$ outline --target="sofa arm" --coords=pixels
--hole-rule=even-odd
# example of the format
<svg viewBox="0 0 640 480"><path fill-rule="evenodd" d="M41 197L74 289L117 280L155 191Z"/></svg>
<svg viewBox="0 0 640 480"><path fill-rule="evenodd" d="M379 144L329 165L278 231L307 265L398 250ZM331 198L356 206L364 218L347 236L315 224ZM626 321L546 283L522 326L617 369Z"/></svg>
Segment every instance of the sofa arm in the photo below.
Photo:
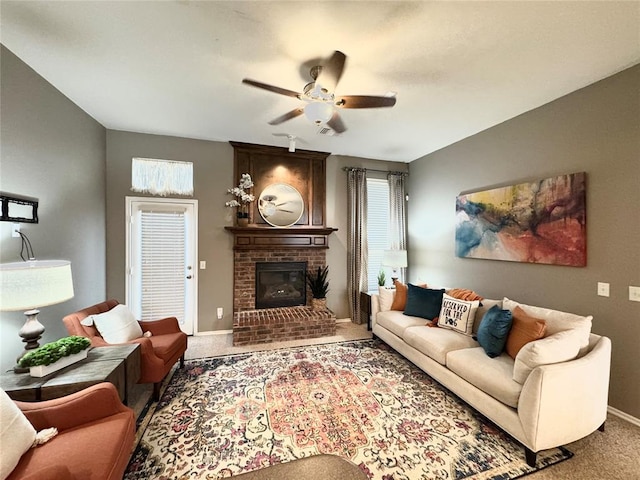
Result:
<svg viewBox="0 0 640 480"><path fill-rule="evenodd" d="M376 323L376 317L380 310L380 303L379 294L374 293L370 295L371 301L371 322L372 328Z"/></svg>
<svg viewBox="0 0 640 480"><path fill-rule="evenodd" d="M104 382L66 396L51 400L38 402L15 402L36 430L40 430L53 427L61 431L67 430L88 423L120 413L130 412L133 417L133 411L122 404L117 390L113 384Z"/></svg>
<svg viewBox="0 0 640 480"><path fill-rule="evenodd" d="M611 355L611 340L606 337L598 337L590 352L578 359L562 363L540 366L532 371L523 386L518 406L518 415L532 450L537 451L562 445L578 440L590 434L600 427L606 420L607 410Z"/></svg>
<svg viewBox="0 0 640 480"><path fill-rule="evenodd" d="M176 317L168 317L163 319L155 321L139 321L139 323L143 331L143 332L150 331L154 335L162 335L166 334L177 333L181 331L179 325L178 321Z"/></svg>

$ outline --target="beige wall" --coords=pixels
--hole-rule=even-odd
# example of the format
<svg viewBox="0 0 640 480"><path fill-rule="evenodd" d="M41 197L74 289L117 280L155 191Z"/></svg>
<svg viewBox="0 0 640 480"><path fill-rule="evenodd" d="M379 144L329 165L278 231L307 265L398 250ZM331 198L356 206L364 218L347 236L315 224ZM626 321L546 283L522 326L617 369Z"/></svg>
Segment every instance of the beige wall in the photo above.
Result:
<svg viewBox="0 0 640 480"><path fill-rule="evenodd" d="M199 281L198 332L232 329L233 238L223 227L234 224L224 203L231 198L225 192L234 185L233 174L233 148L227 142L215 142L108 130L107 138L107 296L125 300L125 197L130 195L131 157L144 157L187 161L194 162L194 197L199 203L198 259L207 261L207 269L198 271ZM345 165L394 170L406 169L408 165L348 157L330 156L327 161L327 225L340 229L330 236L327 261L330 266L328 306L341 318L349 318L346 288L347 269L346 261L346 173L341 169ZM217 320L215 313L217 307L223 307L225 313L222 320Z"/></svg>
<svg viewBox="0 0 640 480"><path fill-rule="evenodd" d="M618 74L411 163L409 182L411 195L408 209L410 279L441 285L472 288L487 297L496 298L506 296L522 302L594 316L593 332L611 337L613 348L610 397L609 405L640 419L640 303L628 301L628 285L640 285L640 65ZM579 171L587 172L587 267L579 268L456 258L454 252L454 230L455 198L461 192ZM611 283L611 297L596 296L596 285L599 281Z"/></svg>
<svg viewBox="0 0 640 480"><path fill-rule="evenodd" d="M0 129L0 190L39 198L39 224L21 224L21 231L28 235L38 259L66 259L71 261L75 294L74 298L61 304L42 308L39 317L46 329L41 344L68 335L60 319L66 314L105 299L105 129L90 117L3 46L0 51L0 100L1 106ZM17 333L24 322L23 312L0 312L0 364L3 371L13 366L23 347ZM11 222L0 222L0 262L20 261L20 239L11 237Z"/></svg>

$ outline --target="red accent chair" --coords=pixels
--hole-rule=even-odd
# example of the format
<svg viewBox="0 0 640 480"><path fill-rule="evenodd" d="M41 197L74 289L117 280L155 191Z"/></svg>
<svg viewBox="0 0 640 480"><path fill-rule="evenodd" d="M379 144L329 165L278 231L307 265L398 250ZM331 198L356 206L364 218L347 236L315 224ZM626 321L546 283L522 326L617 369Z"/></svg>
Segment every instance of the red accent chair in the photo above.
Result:
<svg viewBox="0 0 640 480"><path fill-rule="evenodd" d="M58 435L42 445L29 449L21 458L18 464L6 480L121 480L128 464L134 444L135 434L135 420L133 411L121 403L117 389L110 383L100 383L75 393L52 400L37 402L14 401L37 431L56 426Z"/></svg>
<svg viewBox="0 0 640 480"><path fill-rule="evenodd" d="M154 383L153 396L154 400L159 400L160 384L176 362L180 359L180 368L184 367L184 354L187 348L187 335L180 330L176 317L169 317L155 321L138 321L143 332L151 331L152 337L143 337L132 340L126 343L139 343L141 347L141 376L138 383ZM84 326L80 322L88 316L107 312L120 303L116 299L111 299L65 316L63 321L69 334L87 337L91 340L92 346L96 347L109 346L94 326Z"/></svg>

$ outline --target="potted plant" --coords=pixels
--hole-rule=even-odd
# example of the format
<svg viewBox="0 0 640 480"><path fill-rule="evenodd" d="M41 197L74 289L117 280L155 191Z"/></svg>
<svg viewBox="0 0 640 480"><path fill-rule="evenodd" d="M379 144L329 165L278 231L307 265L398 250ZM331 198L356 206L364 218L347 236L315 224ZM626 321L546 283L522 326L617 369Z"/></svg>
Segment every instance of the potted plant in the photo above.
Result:
<svg viewBox="0 0 640 480"><path fill-rule="evenodd" d="M386 282L386 275L383 269L380 269L379 273L377 277L378 286L383 287L385 286Z"/></svg>
<svg viewBox="0 0 640 480"><path fill-rule="evenodd" d="M83 359L87 357L87 349L91 346L91 342L88 338L80 336L70 336L46 344L25 354L17 363L22 367L30 367L30 376L37 377L42 377Z"/></svg>
<svg viewBox="0 0 640 480"><path fill-rule="evenodd" d="M328 266L318 267L315 272L307 272L307 283L312 295L312 300L311 302L312 310L322 310L326 309L326 295L329 289L329 284L327 279L328 271Z"/></svg>
<svg viewBox="0 0 640 480"><path fill-rule="evenodd" d="M238 226L244 226L248 225L249 218L248 205L255 200L255 196L250 191L254 184L249 173L243 173L238 186L227 190L227 192L236 198L225 203L226 206L230 208L237 208L236 214Z"/></svg>

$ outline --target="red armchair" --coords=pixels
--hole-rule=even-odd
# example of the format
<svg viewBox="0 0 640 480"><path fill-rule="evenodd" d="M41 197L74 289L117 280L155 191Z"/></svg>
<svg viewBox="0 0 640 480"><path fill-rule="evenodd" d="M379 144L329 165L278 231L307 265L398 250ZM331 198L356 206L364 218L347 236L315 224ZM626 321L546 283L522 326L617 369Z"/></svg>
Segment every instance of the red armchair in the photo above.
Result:
<svg viewBox="0 0 640 480"><path fill-rule="evenodd" d="M6 480L81 480L121 480L127 467L134 444L135 432L135 420L133 411L121 403L117 389L110 383L100 383L70 395L52 400L32 403L15 401L16 403L37 431L56 426L58 435L44 444L30 449L23 454L18 464Z"/></svg>
<svg viewBox="0 0 640 480"><path fill-rule="evenodd" d="M141 347L141 376L138 383L154 383L153 395L155 400L159 400L159 395L161 382L176 362L180 359L180 367L184 367L184 354L187 348L187 335L180 330L178 322L174 316L156 321L139 322L143 332L151 332L152 336L134 339L126 343L139 343ZM116 300L111 299L65 316L63 321L69 334L88 337L94 347L110 346L101 336L95 326L85 326L80 323L86 316L107 312L120 303Z"/></svg>

